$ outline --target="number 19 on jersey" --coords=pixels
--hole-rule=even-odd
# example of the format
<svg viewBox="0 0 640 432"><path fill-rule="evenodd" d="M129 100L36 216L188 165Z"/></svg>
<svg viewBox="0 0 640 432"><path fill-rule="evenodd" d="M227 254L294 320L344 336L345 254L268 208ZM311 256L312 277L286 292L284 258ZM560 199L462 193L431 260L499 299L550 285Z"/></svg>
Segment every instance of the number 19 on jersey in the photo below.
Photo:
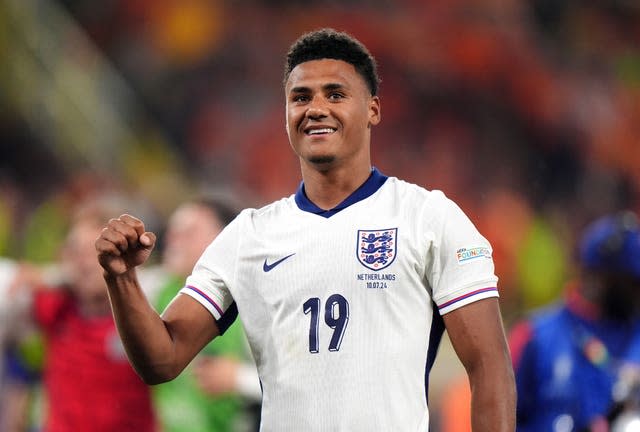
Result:
<svg viewBox="0 0 640 432"><path fill-rule="evenodd" d="M328 349L330 351L339 351L344 334L346 330L349 319L349 303L341 294L332 294L326 301L324 307L324 321L327 326L333 330ZM309 353L318 353L320 348L319 345L319 317L322 305L321 299L313 296L303 303L303 311L305 315L310 314L309 339Z"/></svg>

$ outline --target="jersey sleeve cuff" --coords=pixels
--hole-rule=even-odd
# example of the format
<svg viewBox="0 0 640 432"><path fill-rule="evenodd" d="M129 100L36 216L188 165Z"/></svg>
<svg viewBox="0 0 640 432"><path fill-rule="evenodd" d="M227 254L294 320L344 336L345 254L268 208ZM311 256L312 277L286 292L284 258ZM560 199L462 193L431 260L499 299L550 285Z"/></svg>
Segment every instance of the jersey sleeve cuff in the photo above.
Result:
<svg viewBox="0 0 640 432"><path fill-rule="evenodd" d="M224 334L237 318L238 312L235 302L232 302L230 306L225 310L223 311L220 305L204 291L192 285L187 285L179 291L193 298L206 308L213 316L216 322L218 329L220 335Z"/></svg>
<svg viewBox="0 0 640 432"><path fill-rule="evenodd" d="M500 297L496 286L489 286L475 289L458 295L453 298L446 300L438 305L439 313L443 315L466 305L482 299L493 297Z"/></svg>
<svg viewBox="0 0 640 432"><path fill-rule="evenodd" d="M181 289L180 293L188 295L193 298L205 307L213 316L216 321L220 320L223 315L223 311L220 305L213 299L202 290L198 288L191 285L187 285Z"/></svg>

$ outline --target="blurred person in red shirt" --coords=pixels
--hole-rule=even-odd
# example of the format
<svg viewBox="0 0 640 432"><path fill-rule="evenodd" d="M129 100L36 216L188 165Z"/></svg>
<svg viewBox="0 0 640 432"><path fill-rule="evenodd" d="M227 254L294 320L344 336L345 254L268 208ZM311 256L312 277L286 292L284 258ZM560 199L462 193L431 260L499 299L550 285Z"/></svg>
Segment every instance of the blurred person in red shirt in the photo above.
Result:
<svg viewBox="0 0 640 432"><path fill-rule="evenodd" d="M112 203L107 200L97 201L82 205L74 215L61 254L59 265L60 281L56 283L33 284L29 286L32 296L31 312L34 320L43 333L45 349L45 357L42 376L45 399L45 417L43 430L47 432L90 431L95 432L129 431L142 432L156 430L156 421L149 387L144 384L129 364L115 326L101 269L95 259L93 242L98 237L105 222L113 211Z"/></svg>

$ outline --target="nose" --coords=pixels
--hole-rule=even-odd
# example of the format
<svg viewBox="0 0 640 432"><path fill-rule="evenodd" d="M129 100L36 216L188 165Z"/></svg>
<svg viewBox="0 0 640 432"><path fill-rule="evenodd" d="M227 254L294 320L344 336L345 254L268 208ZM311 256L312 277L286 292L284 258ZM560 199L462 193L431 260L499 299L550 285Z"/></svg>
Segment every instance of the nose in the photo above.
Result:
<svg viewBox="0 0 640 432"><path fill-rule="evenodd" d="M306 112L306 117L310 119L318 119L326 117L328 115L328 111L325 103L322 99L318 97L314 97L311 101Z"/></svg>

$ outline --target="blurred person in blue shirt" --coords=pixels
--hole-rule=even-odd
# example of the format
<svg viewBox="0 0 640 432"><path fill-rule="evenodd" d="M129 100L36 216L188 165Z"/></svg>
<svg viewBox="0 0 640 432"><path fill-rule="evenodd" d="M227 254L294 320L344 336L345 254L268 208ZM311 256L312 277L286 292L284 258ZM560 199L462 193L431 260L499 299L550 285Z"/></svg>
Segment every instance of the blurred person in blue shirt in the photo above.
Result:
<svg viewBox="0 0 640 432"><path fill-rule="evenodd" d="M563 301L546 309L537 311L514 327L509 337L518 391L517 422L518 431L549 431L558 432L581 431L608 431L608 417L614 405L613 389L623 370L630 365L640 366L640 227L637 215L631 212L624 212L599 219L590 224L583 233L578 252L579 277L568 285Z"/></svg>

